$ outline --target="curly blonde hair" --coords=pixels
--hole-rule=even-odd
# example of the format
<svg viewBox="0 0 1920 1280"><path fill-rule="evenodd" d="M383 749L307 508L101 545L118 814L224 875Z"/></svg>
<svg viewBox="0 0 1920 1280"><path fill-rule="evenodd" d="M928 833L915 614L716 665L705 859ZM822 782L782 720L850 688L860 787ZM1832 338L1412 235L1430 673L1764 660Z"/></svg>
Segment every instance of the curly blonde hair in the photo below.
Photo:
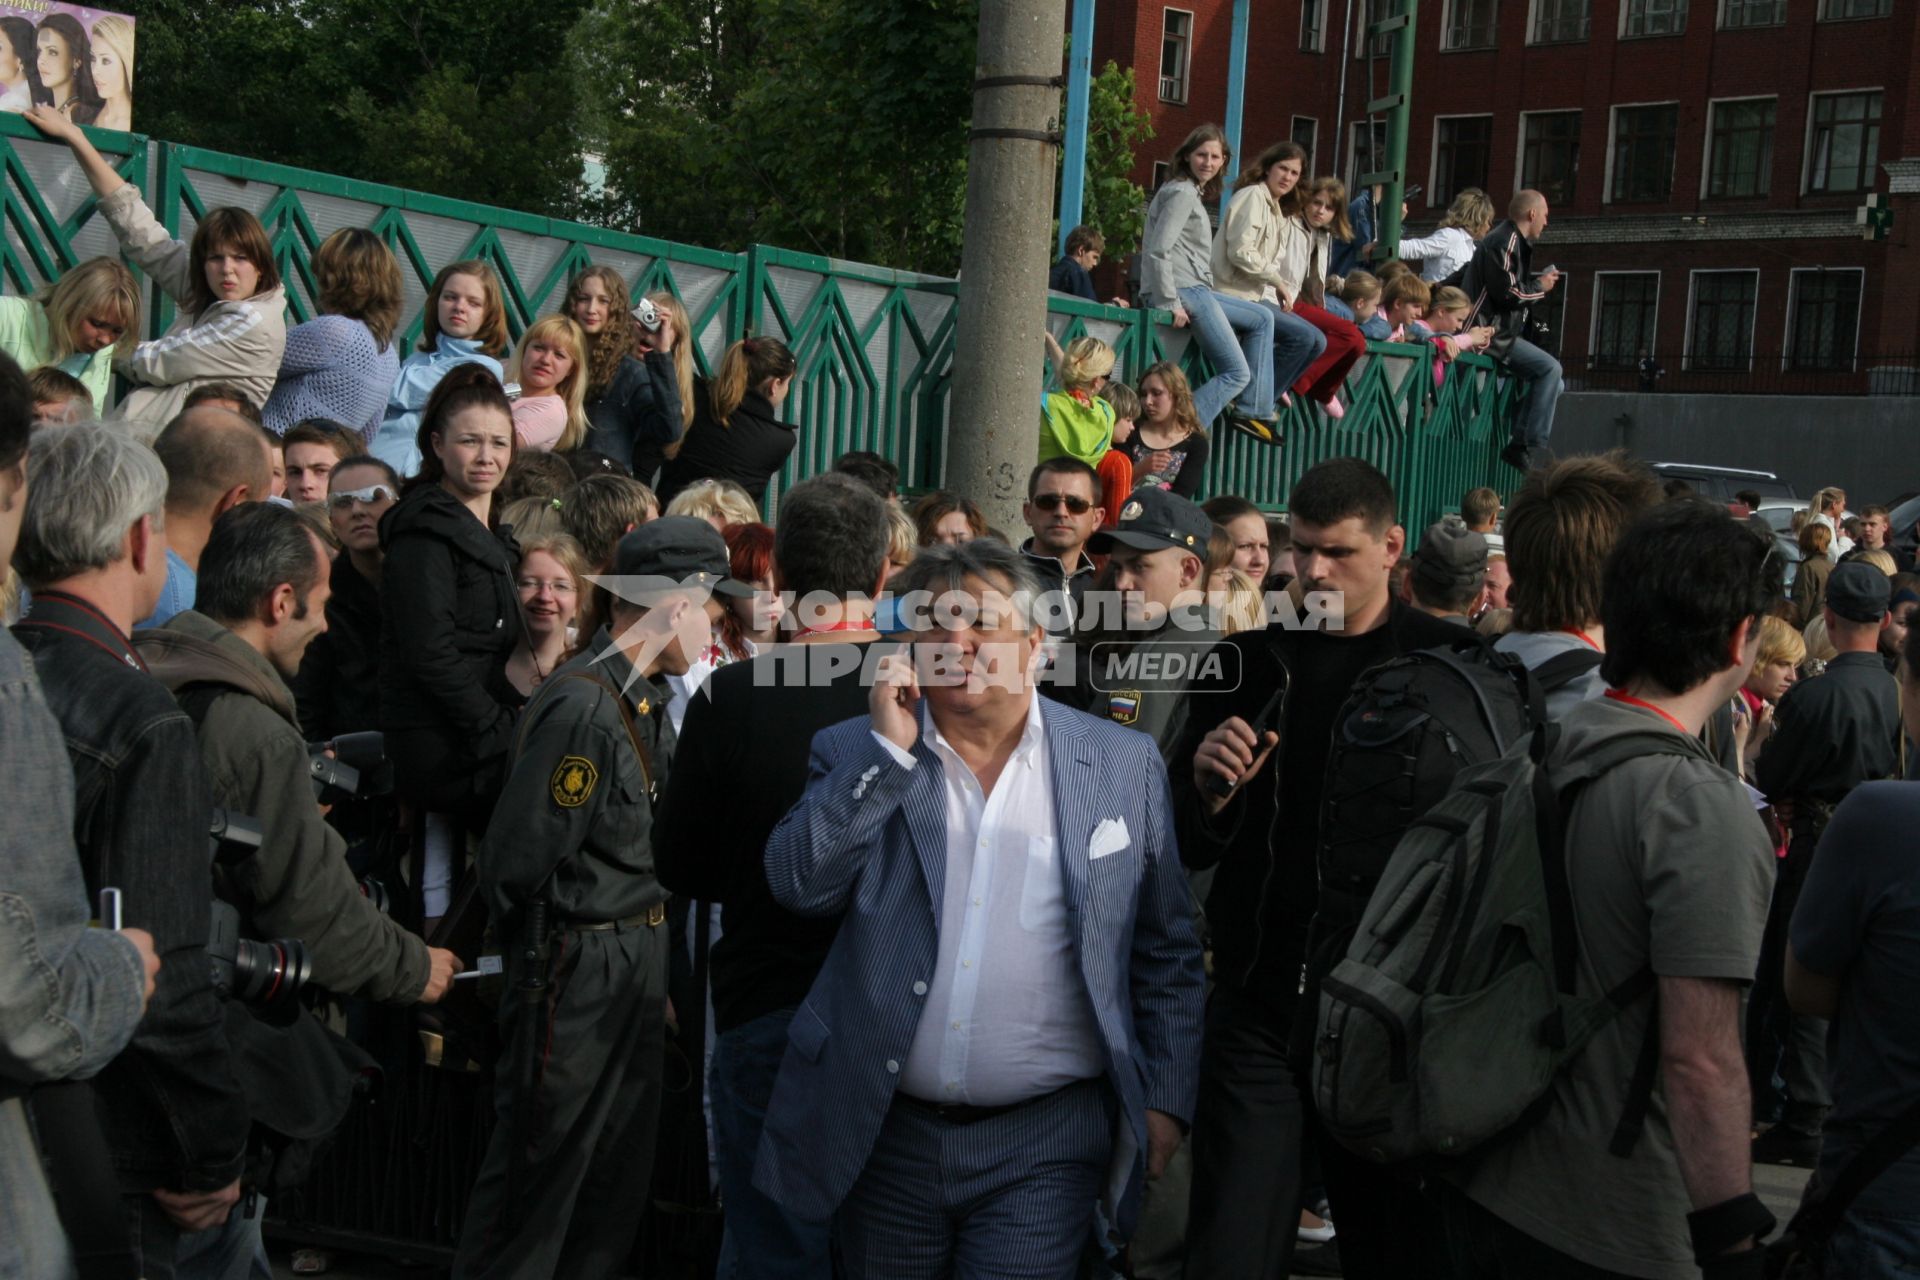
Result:
<svg viewBox="0 0 1920 1280"><path fill-rule="evenodd" d="M620 272L609 266L593 264L576 276L569 286L563 305L564 314L572 318L584 284L590 280L599 280L610 298L608 319L598 333L588 335L588 377L585 393L586 401L596 401L602 397L618 372L622 360L633 353L635 327L630 310L628 287Z"/></svg>

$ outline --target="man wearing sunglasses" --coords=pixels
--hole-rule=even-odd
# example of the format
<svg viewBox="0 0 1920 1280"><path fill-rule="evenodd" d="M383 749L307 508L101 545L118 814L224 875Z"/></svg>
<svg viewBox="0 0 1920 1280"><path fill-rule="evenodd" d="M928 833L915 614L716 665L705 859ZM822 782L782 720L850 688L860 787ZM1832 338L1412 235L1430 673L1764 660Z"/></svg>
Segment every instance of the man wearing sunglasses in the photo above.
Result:
<svg viewBox="0 0 1920 1280"><path fill-rule="evenodd" d="M1100 488L1095 470L1079 459L1063 455L1039 463L1030 474L1023 517L1033 534L1019 549L1039 577L1051 598L1044 600L1036 614L1052 639L1070 639L1095 570L1085 546L1100 524Z"/></svg>
<svg viewBox="0 0 1920 1280"><path fill-rule="evenodd" d="M378 534L380 519L396 502L400 485L390 465L368 454L339 461L328 477L327 517L343 551L334 561L331 577L332 593L326 604L327 630L311 642L292 686L302 729L311 741L329 740L342 734L378 729L377 682L381 616L379 594L383 557Z"/></svg>

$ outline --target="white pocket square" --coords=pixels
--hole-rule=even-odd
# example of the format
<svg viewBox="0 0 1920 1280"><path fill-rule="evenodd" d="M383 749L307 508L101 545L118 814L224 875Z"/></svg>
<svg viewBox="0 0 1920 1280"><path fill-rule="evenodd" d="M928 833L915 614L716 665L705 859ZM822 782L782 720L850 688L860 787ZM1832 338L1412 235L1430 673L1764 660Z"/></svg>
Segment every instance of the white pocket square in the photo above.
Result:
<svg viewBox="0 0 1920 1280"><path fill-rule="evenodd" d="M1098 824L1092 834L1089 847L1089 860L1097 860L1127 848L1131 842L1127 826L1122 818L1106 818Z"/></svg>

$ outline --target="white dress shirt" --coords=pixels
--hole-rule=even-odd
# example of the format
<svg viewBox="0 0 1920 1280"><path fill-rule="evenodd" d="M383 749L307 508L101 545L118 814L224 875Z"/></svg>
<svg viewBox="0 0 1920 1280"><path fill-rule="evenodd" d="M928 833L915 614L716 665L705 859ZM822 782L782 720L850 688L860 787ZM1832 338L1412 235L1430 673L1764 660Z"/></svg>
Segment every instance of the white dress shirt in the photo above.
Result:
<svg viewBox="0 0 1920 1280"><path fill-rule="evenodd" d="M1016 1103L1105 1072L1099 1031L1076 956L1055 821L1050 759L1039 696L1031 692L1026 727L989 795L928 715L923 725L929 748L942 762L946 817L946 857L935 972L898 1086L906 1093L931 1101L990 1106ZM903 767L917 767L915 758L876 732L875 736Z"/></svg>

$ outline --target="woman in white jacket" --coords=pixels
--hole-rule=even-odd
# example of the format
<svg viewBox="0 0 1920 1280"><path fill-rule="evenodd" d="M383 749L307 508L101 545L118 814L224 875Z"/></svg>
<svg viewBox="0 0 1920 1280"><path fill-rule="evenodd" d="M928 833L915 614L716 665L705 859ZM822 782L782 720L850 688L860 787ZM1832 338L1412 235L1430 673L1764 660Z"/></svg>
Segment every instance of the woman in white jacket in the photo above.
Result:
<svg viewBox="0 0 1920 1280"><path fill-rule="evenodd" d="M128 256L179 306L180 316L164 336L140 344L116 368L135 385L122 400L112 416L144 422L156 430L172 419L195 387L212 381L235 385L262 407L272 391L285 348L285 295L265 230L251 211L230 207L212 209L198 224L191 245L172 238L158 222L134 186L123 179L87 139L79 126L59 111L37 106L25 117L45 134L69 145L100 201L100 207Z"/></svg>
<svg viewBox="0 0 1920 1280"><path fill-rule="evenodd" d="M1442 283L1463 267L1472 257L1478 242L1490 233L1495 221L1495 211L1490 197L1482 190L1470 187L1461 191L1454 199L1436 231L1428 237L1402 239L1397 246L1397 256L1402 260L1419 263L1421 279L1431 284Z"/></svg>
<svg viewBox="0 0 1920 1280"><path fill-rule="evenodd" d="M1267 147L1237 179L1236 189L1213 245L1212 266L1217 291L1262 304L1274 315L1274 383L1280 403L1291 405L1288 389L1325 350L1327 341L1317 328L1293 312L1294 299L1286 289L1281 265L1289 240L1299 229L1289 224L1303 202L1301 183L1307 158L1304 148L1291 141L1282 141Z"/></svg>

